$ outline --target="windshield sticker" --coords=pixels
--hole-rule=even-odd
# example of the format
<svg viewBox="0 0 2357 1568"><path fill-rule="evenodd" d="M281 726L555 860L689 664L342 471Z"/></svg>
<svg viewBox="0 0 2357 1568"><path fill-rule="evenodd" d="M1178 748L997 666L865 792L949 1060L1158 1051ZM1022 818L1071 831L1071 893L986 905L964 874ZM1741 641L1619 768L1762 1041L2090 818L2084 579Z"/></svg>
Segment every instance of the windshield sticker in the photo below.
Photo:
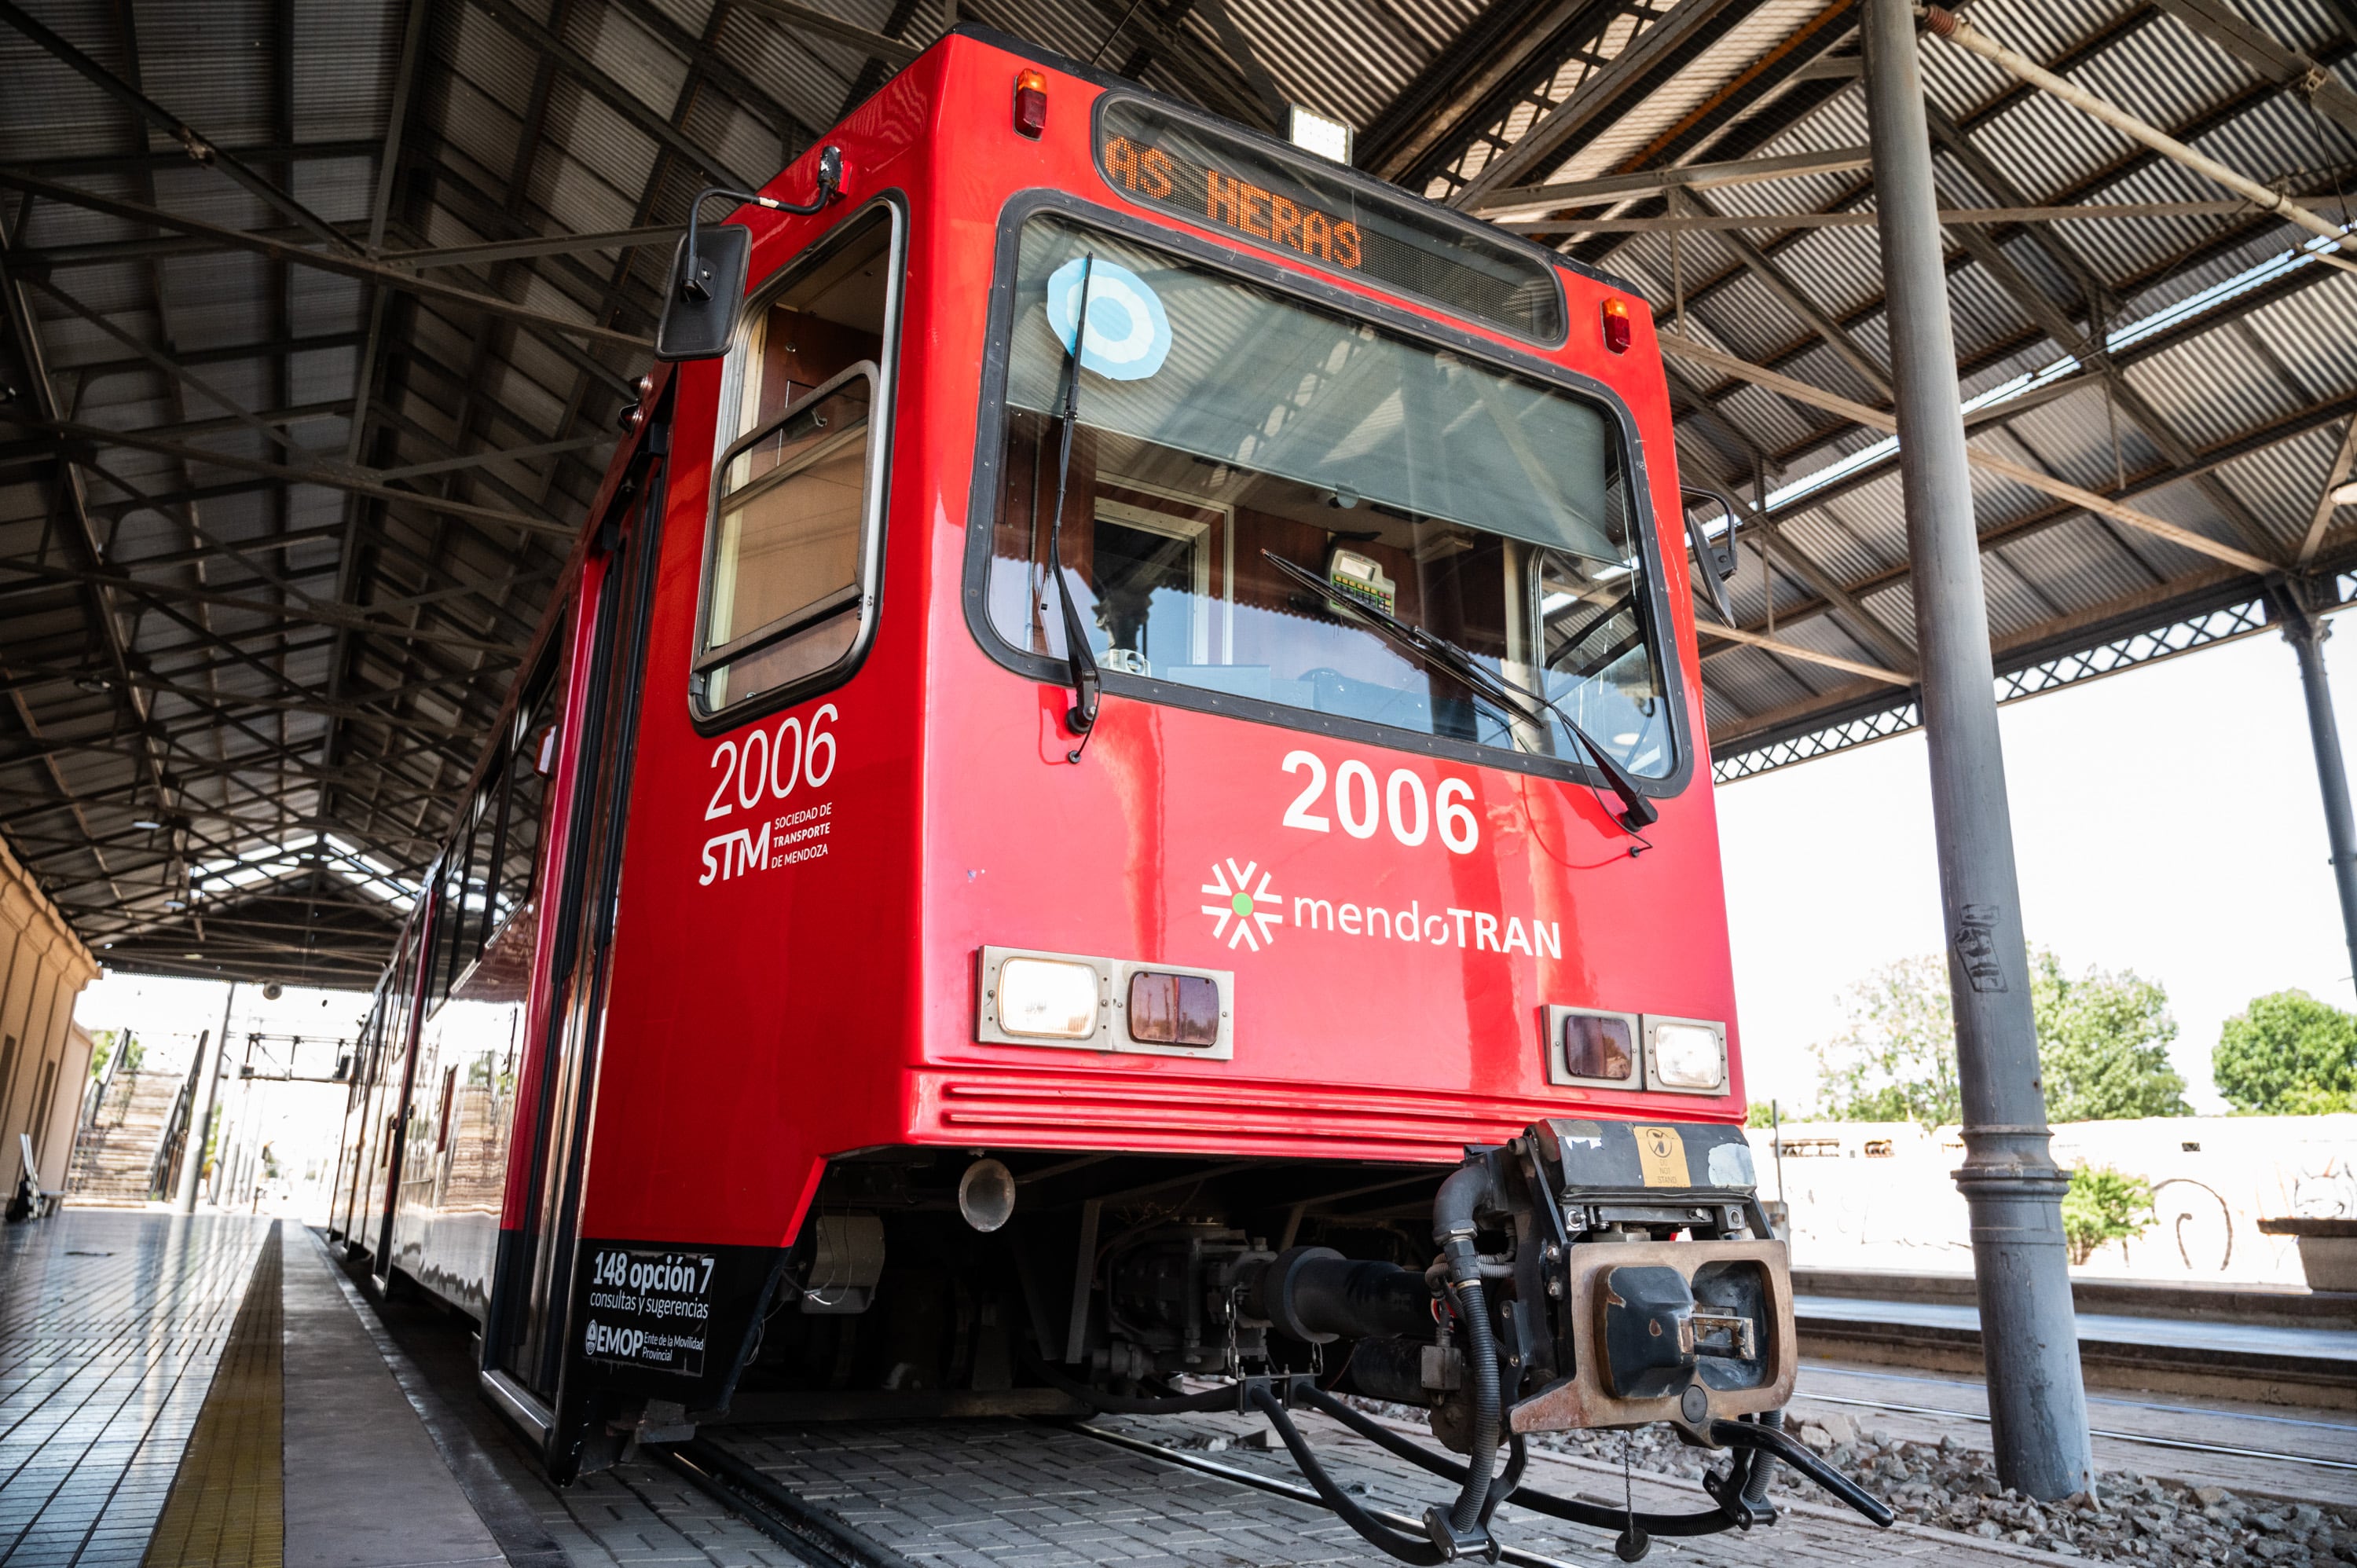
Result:
<svg viewBox="0 0 2357 1568"><path fill-rule="evenodd" d="M1154 375L1164 364L1172 344L1171 326L1157 292L1129 269L1108 260L1082 257L1063 263L1048 279L1046 308L1049 325L1069 354L1076 338L1082 274L1087 272L1089 305L1086 340L1081 361L1085 369L1114 381L1141 380Z"/></svg>

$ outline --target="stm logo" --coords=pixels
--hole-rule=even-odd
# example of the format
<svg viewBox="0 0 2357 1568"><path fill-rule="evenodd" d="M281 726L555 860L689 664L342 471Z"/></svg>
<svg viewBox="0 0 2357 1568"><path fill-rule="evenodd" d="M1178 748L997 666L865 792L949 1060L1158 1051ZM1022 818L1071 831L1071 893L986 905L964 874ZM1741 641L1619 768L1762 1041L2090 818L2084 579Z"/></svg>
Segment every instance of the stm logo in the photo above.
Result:
<svg viewBox="0 0 2357 1568"><path fill-rule="evenodd" d="M1214 918L1213 939L1224 939L1231 950L1241 944L1254 952L1273 940L1272 928L1283 923L1282 900L1271 890L1271 875L1261 871L1257 884L1253 881L1258 864L1247 863L1241 867L1232 859L1213 865L1213 882L1203 886L1200 892L1222 901L1202 906L1200 911Z"/></svg>

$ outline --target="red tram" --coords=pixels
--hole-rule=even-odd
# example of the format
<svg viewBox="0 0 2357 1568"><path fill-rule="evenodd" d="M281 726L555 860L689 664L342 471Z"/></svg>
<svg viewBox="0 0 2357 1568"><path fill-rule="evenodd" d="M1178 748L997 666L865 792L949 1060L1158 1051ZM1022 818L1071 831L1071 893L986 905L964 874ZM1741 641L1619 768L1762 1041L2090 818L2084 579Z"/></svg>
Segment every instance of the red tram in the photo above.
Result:
<svg viewBox="0 0 2357 1568"><path fill-rule="evenodd" d="M1226 1399L1283 1411L1338 1389L1428 1407L1462 1489L1417 1538L1369 1539L1412 1562L1484 1547L1499 1451L1532 1431L1661 1422L1734 1457L1696 1530L1766 1518L1764 1453L1808 1463L1777 1428L1796 1366L1787 1263L1758 1202L1749 1149L1670 403L1646 306L1628 285L1331 163L977 28L932 47L726 223L693 228L676 261L663 349L455 833L380 985L350 1103L334 1228L352 1251L480 1321L483 1386L565 1477L733 1412L987 1412Z"/></svg>

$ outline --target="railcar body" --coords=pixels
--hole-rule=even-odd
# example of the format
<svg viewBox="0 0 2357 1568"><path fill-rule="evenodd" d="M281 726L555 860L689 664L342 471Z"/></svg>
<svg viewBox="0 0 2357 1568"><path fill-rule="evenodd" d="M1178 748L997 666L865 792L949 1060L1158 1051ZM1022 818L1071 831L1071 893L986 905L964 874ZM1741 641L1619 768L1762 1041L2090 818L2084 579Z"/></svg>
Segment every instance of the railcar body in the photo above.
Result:
<svg viewBox="0 0 2357 1568"><path fill-rule="evenodd" d="M1019 1410L1203 1376L1300 1373L1425 1405L1460 1452L1514 1430L1674 1419L1693 1436L1781 1404L1794 1364L1785 1265L1753 1191L1670 402L1644 302L1625 285L1321 159L969 28L933 47L674 264L673 344L718 325L712 349L651 375L473 794L382 984L350 1107L335 1228L356 1251L481 1320L485 1389L539 1439L558 1475L730 1410Z"/></svg>

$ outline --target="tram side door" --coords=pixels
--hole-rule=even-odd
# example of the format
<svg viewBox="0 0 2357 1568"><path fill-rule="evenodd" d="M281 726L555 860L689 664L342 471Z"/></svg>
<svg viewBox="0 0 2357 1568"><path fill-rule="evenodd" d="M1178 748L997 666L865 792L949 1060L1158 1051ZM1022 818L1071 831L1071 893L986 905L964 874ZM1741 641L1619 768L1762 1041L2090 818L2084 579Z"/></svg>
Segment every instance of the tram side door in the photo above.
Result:
<svg viewBox="0 0 2357 1568"><path fill-rule="evenodd" d="M655 567L669 410L664 408L641 447L642 460L596 525L610 543L595 607L565 849L557 894L549 983L551 995L531 1123L531 1180L522 1228L501 1235L483 1356L483 1380L496 1400L542 1434L552 1473L568 1478L576 1461L579 1395L565 1397L564 1346L608 975Z"/></svg>

